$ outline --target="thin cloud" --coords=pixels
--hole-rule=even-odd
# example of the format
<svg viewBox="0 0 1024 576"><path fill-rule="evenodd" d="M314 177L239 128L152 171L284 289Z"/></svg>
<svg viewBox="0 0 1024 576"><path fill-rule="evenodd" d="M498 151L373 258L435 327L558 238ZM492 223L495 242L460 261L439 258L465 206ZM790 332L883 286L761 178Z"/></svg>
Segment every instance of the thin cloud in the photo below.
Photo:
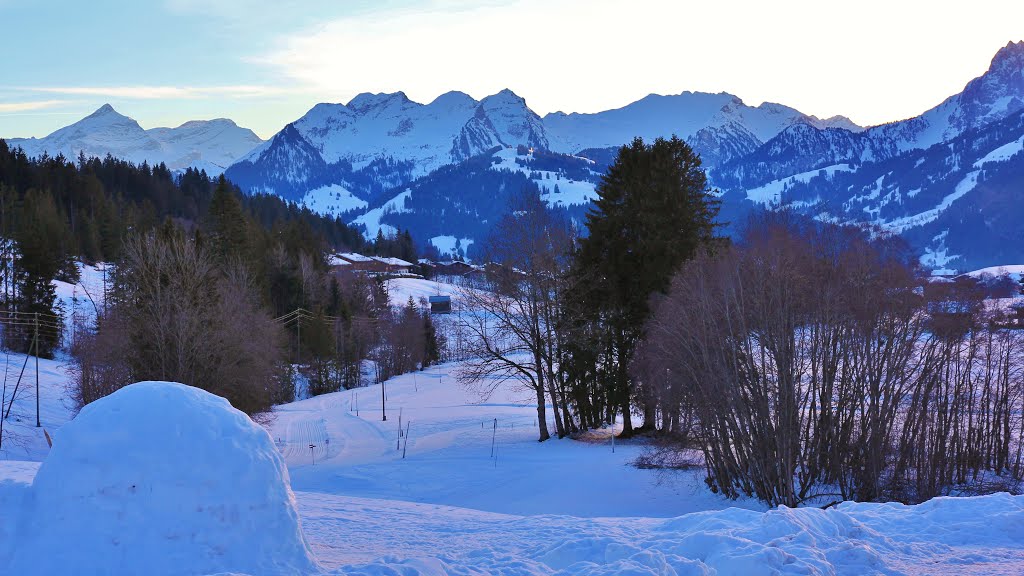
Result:
<svg viewBox="0 0 1024 576"><path fill-rule="evenodd" d="M84 86L28 87L21 89L41 93L105 97L123 99L156 100L179 99L193 99L213 97L244 98L255 98L281 95L294 93L295 90L273 86L249 85L214 86L165 86L138 85L134 86Z"/></svg>
<svg viewBox="0 0 1024 576"><path fill-rule="evenodd" d="M981 74L997 49L1020 34L1018 24L1024 16L1024 3L1001 5L999 0L977 0L978 9L965 14L953 0L936 0L925 12L913 3L867 0L859 10L832 10L818 0L784 0L779 3L745 0L729 3L637 0L627 3L615 0L510 0L477 7L461 2L428 2L394 10L327 18L302 30L277 36L264 53L249 59L338 102L361 92L405 91L411 99L425 103L448 90L461 90L478 98L511 87L536 111L592 112L623 106L650 93L677 94L685 90L735 93L751 105L776 101L824 118L841 113L867 125L917 115L963 89L965 82Z"/></svg>
<svg viewBox="0 0 1024 576"><path fill-rule="evenodd" d="M5 114L23 112L37 111L62 105L68 102L64 100L45 100L41 101L15 102L0 102L0 112Z"/></svg>

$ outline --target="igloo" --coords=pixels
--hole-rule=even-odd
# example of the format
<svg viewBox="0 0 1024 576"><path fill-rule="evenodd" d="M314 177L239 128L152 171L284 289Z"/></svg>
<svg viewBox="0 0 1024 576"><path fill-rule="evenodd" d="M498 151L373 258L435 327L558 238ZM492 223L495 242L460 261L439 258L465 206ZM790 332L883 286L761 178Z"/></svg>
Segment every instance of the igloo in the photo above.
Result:
<svg viewBox="0 0 1024 576"><path fill-rule="evenodd" d="M13 574L105 574L190 575L228 572L258 575L302 575L320 572L302 533L287 470L269 434L222 398L190 386L165 382L140 382L124 388L85 407L75 419L56 432L51 450L34 479L19 525L9 567Z"/></svg>

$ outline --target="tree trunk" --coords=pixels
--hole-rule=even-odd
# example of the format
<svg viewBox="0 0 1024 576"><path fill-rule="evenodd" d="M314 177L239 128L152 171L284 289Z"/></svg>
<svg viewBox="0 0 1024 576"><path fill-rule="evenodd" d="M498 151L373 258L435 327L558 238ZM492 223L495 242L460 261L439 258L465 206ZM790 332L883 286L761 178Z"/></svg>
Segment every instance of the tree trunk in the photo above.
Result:
<svg viewBox="0 0 1024 576"><path fill-rule="evenodd" d="M544 392L543 388L539 387L536 388L537 402L537 414L539 430L539 442L542 442L550 438L546 421L546 414Z"/></svg>

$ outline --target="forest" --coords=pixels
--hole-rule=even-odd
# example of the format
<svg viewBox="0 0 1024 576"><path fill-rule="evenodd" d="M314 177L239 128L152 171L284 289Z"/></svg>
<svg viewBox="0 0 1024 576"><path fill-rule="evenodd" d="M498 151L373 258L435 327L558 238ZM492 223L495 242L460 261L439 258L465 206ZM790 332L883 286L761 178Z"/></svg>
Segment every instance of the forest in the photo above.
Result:
<svg viewBox="0 0 1024 576"><path fill-rule="evenodd" d="M139 379L184 381L226 397L249 414L267 413L274 404L294 400L297 386L315 394L361 384L361 362L387 348L403 358L380 357L381 379L429 361L422 359L429 322L416 310L415 319L390 310L380 280L348 274L332 274L326 258L331 252L354 251L416 260L413 239L407 232L366 242L361 231L270 195L244 195L230 181L193 170L173 174L164 166L136 165L112 158L32 158L0 141L0 279L3 346L12 351L51 357L69 346L75 365L76 402L81 406ZM71 311L62 309L53 280L76 282L80 264L105 263L102 293L90 297L95 318L83 326L74 326ZM402 347L418 346L415 356ZM71 343L69 330L78 335Z"/></svg>

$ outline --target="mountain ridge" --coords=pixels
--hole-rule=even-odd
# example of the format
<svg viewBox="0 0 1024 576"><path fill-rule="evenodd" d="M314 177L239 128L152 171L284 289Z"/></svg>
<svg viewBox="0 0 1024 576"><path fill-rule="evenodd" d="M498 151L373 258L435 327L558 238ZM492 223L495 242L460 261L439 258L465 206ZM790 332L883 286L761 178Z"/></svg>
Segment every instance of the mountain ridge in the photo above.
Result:
<svg viewBox="0 0 1024 576"><path fill-rule="evenodd" d="M40 138L18 138L6 140L10 146L22 148L30 157L62 155L73 160L81 154L100 157L110 155L137 163L164 164L173 171L182 171L189 167L206 170L210 175L218 175L252 148L262 143L261 139L249 129L240 127L232 120L225 118L187 121L176 127L159 127L144 129L133 119L117 112L108 102L80 120Z"/></svg>
<svg viewBox="0 0 1024 576"><path fill-rule="evenodd" d="M1024 42L1010 42L993 56L986 71L956 93L916 117L864 128L841 116L822 119L770 101L752 107L730 93L683 92L675 95L652 94L620 108L594 113L552 112L541 117L517 94L508 88L478 100L460 91L445 92L427 103L414 102L403 92L358 94L346 103L318 103L265 142L258 144L226 168L225 175L245 190L271 193L366 226L366 236L408 228L424 243L435 237L457 237L479 246L514 191L530 187L555 209L581 224L603 174L621 147L639 135L646 141L675 134L685 139L700 155L729 221L738 222L745 212L764 206L784 205L813 217L882 226L911 240L930 266L970 268L1004 263L986 260L985 250L1024 261L1024 249L994 250L996 239L1015 229L1007 214L1024 219L1024 199L1014 177L1024 183L1024 132L1018 135L1014 118L1024 110ZM86 127L107 117L106 128L144 148L148 144L136 122L104 106L78 123ZM213 121L198 126L208 132L231 121ZM175 129L184 142L190 122Z"/></svg>

